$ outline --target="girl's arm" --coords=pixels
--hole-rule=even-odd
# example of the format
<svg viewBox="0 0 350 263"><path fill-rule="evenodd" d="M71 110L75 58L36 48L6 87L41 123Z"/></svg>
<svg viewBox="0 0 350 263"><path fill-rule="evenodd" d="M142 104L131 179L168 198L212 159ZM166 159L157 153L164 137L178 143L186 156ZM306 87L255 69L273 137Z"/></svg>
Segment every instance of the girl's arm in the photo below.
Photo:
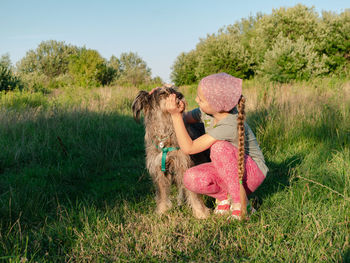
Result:
<svg viewBox="0 0 350 263"><path fill-rule="evenodd" d="M175 94L173 94L168 97L166 104L167 111L171 114L172 119L177 139L180 147L183 152L187 154L193 154L201 152L209 148L216 140L211 135L205 134L201 136L195 140L192 140L187 131L184 122L183 117L181 113L184 108L183 102L180 101L179 105L176 104Z"/></svg>

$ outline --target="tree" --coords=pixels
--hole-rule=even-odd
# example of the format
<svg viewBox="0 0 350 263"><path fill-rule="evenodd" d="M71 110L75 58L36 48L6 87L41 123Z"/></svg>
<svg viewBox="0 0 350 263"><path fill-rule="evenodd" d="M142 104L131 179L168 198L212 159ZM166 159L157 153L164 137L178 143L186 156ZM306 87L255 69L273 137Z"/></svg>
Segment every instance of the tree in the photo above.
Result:
<svg viewBox="0 0 350 263"><path fill-rule="evenodd" d="M322 15L321 27L319 40L317 43L316 48L320 54L324 54L327 55L327 59L326 63L330 71L333 72L346 66L350 63L350 9L347 9L339 15L335 14L331 12L323 12Z"/></svg>
<svg viewBox="0 0 350 263"><path fill-rule="evenodd" d="M37 72L37 73L46 75L47 77L52 78L59 76L68 72L68 67L71 57L77 54L78 48L74 46L65 44L65 42L58 41L52 40L44 41L40 43L36 50L29 50L24 58L18 63L17 67L20 72L25 73Z"/></svg>
<svg viewBox="0 0 350 263"><path fill-rule="evenodd" d="M96 50L81 48L76 55L71 57L69 64L69 73L72 77L75 84L83 87L103 85L103 75L106 70L106 62Z"/></svg>
<svg viewBox="0 0 350 263"><path fill-rule="evenodd" d="M221 72L225 72L239 78L249 78L252 74L251 69L250 71L252 60L251 62L249 54L240 41L240 38L238 34L228 34L224 32L215 35L210 35L205 39L200 41L196 48L198 66L196 68L195 72L198 80L210 74Z"/></svg>
<svg viewBox="0 0 350 263"><path fill-rule="evenodd" d="M270 15L262 15L256 22L254 26L254 32L250 40L250 44L252 52L252 58L257 66L263 62L266 52L271 48L279 34L294 41L303 36L305 41L308 42L312 41L317 42L319 35L319 22L320 20L317 13L313 8L309 8L298 3L296 6L289 8L285 8L273 9L272 14Z"/></svg>
<svg viewBox="0 0 350 263"><path fill-rule="evenodd" d="M320 58L315 50L315 44L306 42L303 36L302 36L295 41L283 36L281 32L276 39L271 49L266 52L263 62L258 73L272 81L283 82L288 82L292 80L304 80L324 74L328 71L325 64L325 58Z"/></svg>
<svg viewBox="0 0 350 263"><path fill-rule="evenodd" d="M121 73L121 63L119 59L113 55L112 55L110 59L107 64L108 66L109 67L113 69L114 71L114 75L115 79L118 79L120 77Z"/></svg>
<svg viewBox="0 0 350 263"><path fill-rule="evenodd" d="M151 79L151 69L147 67L147 66L146 62L136 53L131 52L127 53L123 53L121 54L119 59L120 65L120 76L118 80L119 84L130 84L136 86L140 85L140 84L149 82Z"/></svg>
<svg viewBox="0 0 350 263"><path fill-rule="evenodd" d="M10 58L8 54L6 54L1 56L0 61L0 91L8 91L13 90L17 88L22 89L23 85L19 77L18 77L13 73L12 64Z"/></svg>
<svg viewBox="0 0 350 263"><path fill-rule="evenodd" d="M187 53L183 52L176 58L176 59L172 67L171 80L178 86L182 85L191 84L197 81L197 78L195 72L198 64L196 56L196 52L193 50Z"/></svg>

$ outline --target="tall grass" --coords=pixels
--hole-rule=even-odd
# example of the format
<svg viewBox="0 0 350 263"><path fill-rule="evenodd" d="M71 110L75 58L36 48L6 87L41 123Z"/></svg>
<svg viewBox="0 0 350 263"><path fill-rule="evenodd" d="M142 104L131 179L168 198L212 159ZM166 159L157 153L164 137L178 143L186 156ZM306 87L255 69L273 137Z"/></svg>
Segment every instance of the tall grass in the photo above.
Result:
<svg viewBox="0 0 350 263"><path fill-rule="evenodd" d="M234 222L212 216L206 220L198 220L193 217L189 208L185 206L176 206L167 214L161 217L155 214L154 188L144 165L143 127L132 120L131 103L138 91L132 88L112 87L89 89L62 87L47 95L39 93L14 93L1 94L0 101L0 233L0 259L10 262L28 261L35 262L250 262L350 262L349 228L350 202L350 83L326 79L309 82L279 86L254 80L245 82L243 91L247 99L247 119L255 133L263 151L270 170L264 183L251 197L259 211L247 222ZM188 109L195 107L194 99L197 87L180 87L188 101ZM213 200L205 197L206 204L213 208Z"/></svg>

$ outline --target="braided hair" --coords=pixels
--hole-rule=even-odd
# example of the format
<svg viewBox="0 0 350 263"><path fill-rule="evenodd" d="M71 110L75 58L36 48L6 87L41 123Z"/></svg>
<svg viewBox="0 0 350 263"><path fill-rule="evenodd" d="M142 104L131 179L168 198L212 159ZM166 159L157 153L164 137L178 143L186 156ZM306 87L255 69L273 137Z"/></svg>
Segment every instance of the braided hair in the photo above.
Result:
<svg viewBox="0 0 350 263"><path fill-rule="evenodd" d="M245 148L244 146L245 142L245 131L244 127L245 117L245 99L243 95L241 95L241 96L238 103L238 115L237 120L238 120L237 124L238 134L238 177L240 186L240 190L241 212L241 219L245 219L247 214L247 197L245 189L243 185L243 178L245 170L245 160L244 162Z"/></svg>

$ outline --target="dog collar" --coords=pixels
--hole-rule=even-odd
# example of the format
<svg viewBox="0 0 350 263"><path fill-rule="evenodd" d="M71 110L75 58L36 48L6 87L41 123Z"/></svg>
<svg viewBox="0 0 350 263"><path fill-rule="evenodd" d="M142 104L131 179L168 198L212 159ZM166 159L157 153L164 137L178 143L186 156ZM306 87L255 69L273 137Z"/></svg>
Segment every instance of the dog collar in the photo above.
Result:
<svg viewBox="0 0 350 263"><path fill-rule="evenodd" d="M180 149L179 147L164 147L164 145L160 143L159 145L160 146L156 145L157 149L161 149L162 151L161 169L161 171L165 172L166 170L166 157L168 152Z"/></svg>

